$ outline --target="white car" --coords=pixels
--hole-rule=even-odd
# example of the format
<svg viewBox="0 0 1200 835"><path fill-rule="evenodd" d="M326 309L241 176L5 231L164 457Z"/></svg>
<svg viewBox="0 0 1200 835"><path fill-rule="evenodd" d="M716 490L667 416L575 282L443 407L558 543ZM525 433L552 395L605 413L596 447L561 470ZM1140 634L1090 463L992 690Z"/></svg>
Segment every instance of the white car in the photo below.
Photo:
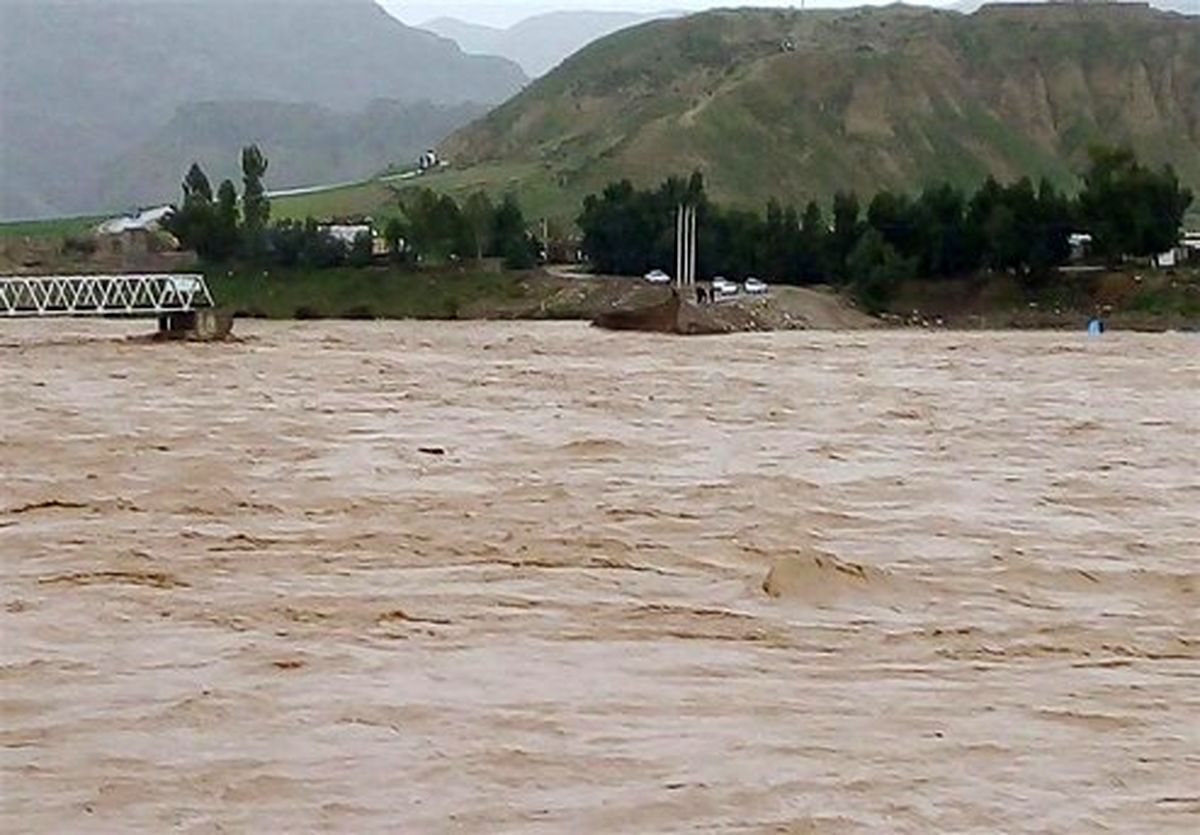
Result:
<svg viewBox="0 0 1200 835"><path fill-rule="evenodd" d="M755 277L748 277L744 283L744 289L747 294L756 295L766 294L769 288L766 283Z"/></svg>
<svg viewBox="0 0 1200 835"><path fill-rule="evenodd" d="M671 277L666 273L658 268L645 274L644 279L647 282L653 284L667 284L671 282Z"/></svg>
<svg viewBox="0 0 1200 835"><path fill-rule="evenodd" d="M719 276L712 280L712 286L714 297L725 297L737 295L739 291L738 285L735 282L729 281L723 277Z"/></svg>

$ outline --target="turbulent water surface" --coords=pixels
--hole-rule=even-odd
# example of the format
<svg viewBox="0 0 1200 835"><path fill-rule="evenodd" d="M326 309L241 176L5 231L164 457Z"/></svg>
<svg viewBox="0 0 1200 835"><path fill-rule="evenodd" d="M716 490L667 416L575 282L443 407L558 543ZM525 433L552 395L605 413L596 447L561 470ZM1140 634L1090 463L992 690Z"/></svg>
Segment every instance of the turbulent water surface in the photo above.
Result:
<svg viewBox="0 0 1200 835"><path fill-rule="evenodd" d="M0 328L1 828L5 831L378 831L1193 832L1200 822L1200 339L1182 335L795 333L690 340L598 332L576 324L242 324L239 344L155 345L124 341L121 326L29 323Z"/></svg>

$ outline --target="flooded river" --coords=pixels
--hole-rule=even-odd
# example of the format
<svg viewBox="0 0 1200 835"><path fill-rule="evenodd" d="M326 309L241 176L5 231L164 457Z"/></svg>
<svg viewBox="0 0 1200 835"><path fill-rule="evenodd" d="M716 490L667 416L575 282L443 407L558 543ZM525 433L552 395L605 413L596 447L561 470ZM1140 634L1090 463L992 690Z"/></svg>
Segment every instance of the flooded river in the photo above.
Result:
<svg viewBox="0 0 1200 835"><path fill-rule="evenodd" d="M766 334L691 340L599 332L578 324L239 324L240 344L139 345L120 324L0 323L0 709L0 829L6 832L656 832L1195 832L1200 825L1200 346L1197 336L876 332Z"/></svg>

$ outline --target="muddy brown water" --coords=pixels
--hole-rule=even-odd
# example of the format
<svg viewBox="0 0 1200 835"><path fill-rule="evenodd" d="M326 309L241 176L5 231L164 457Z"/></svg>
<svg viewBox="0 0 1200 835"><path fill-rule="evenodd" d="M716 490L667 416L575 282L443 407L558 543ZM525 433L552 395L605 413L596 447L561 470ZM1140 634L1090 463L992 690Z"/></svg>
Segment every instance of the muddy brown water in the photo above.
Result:
<svg viewBox="0 0 1200 835"><path fill-rule="evenodd" d="M109 324L4 323L0 331L1 829L6 832L504 832L1197 832L1200 815L1200 337L1023 333L781 333L694 340L600 332L579 324L239 324L241 344L135 345Z"/></svg>

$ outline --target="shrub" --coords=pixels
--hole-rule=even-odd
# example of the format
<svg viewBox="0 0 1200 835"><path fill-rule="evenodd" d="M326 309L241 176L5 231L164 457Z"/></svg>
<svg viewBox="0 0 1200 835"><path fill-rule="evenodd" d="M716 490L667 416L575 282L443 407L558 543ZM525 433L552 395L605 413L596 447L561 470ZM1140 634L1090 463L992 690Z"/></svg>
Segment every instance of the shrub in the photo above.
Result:
<svg viewBox="0 0 1200 835"><path fill-rule="evenodd" d="M62 245L62 253L68 255L75 255L87 257L93 255L97 251L98 247L97 241L92 236L76 236L72 235L65 238Z"/></svg>

